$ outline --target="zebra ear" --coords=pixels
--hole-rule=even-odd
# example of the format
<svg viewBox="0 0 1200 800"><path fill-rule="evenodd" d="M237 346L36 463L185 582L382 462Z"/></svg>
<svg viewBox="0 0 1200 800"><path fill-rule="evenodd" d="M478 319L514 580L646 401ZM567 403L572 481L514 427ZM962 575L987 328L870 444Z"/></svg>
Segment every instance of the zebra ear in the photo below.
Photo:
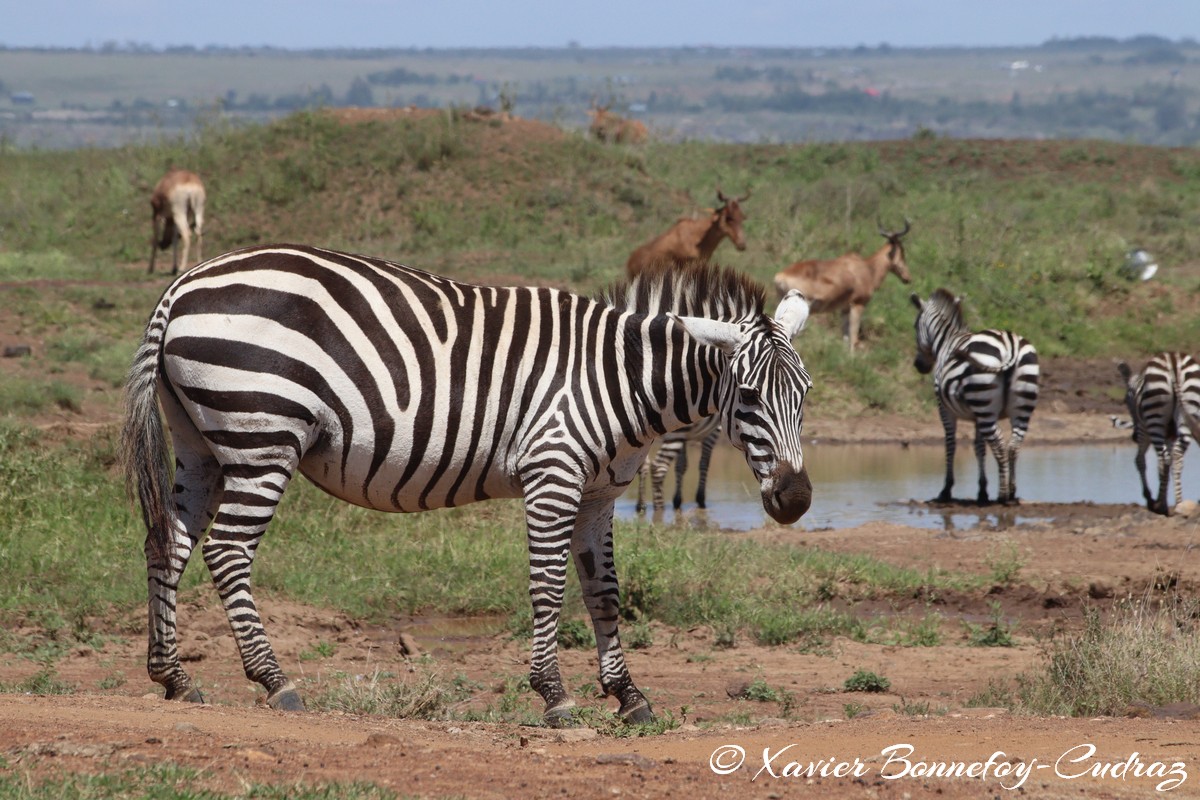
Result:
<svg viewBox="0 0 1200 800"><path fill-rule="evenodd" d="M921 299L918 294L912 293L910 296L911 303L916 307L918 311L922 310L923 304Z"/></svg>
<svg viewBox="0 0 1200 800"><path fill-rule="evenodd" d="M1129 365L1125 362L1122 361L1117 364L1117 369L1123 379L1127 384L1130 382L1132 375Z"/></svg>
<svg viewBox="0 0 1200 800"><path fill-rule="evenodd" d="M702 344L715 347L730 355L745 341L745 334L738 325L730 323L699 317L678 316L676 318L690 335Z"/></svg>
<svg viewBox="0 0 1200 800"><path fill-rule="evenodd" d="M793 339L805 328L810 312L809 302L798 289L791 289L785 297L780 301L775 314L775 321L781 325L789 339Z"/></svg>

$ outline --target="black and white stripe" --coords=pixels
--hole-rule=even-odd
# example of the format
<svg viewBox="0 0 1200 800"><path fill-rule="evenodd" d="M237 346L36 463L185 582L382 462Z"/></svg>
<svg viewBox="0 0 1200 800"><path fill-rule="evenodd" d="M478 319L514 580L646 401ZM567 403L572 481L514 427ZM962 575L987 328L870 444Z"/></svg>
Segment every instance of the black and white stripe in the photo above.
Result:
<svg viewBox="0 0 1200 800"><path fill-rule="evenodd" d="M1182 501L1181 477L1184 456L1190 442L1200 438L1200 364L1189 355L1175 352L1165 352L1151 359L1136 376L1125 362L1117 365L1126 385L1126 402L1133 424L1133 438L1138 446L1135 462L1142 485L1144 498L1150 510L1164 515L1168 513L1167 494L1169 483L1173 478L1175 505ZM1145 471L1145 453L1153 445L1158 458L1159 486L1157 496L1151 494Z"/></svg>
<svg viewBox="0 0 1200 800"><path fill-rule="evenodd" d="M716 414L759 480L765 510L789 524L806 512L812 495L800 445L803 400L812 383L790 341L808 314L802 297L785 298L773 319L763 314L764 288L740 276L711 267L644 272L629 288L595 300L553 289L476 287L386 261L303 246L283 245L242 249L208 261L172 283L153 312L129 375L122 447L127 477L139 496L148 532L146 547L150 590L148 671L170 698L203 700L178 661L175 588L198 543L225 606L249 678L263 685L274 708L304 707L273 654L250 590L251 562L278 503L297 470L334 497L383 511L419 511L496 498L524 497L527 518L534 630L531 683L545 699L547 720L560 722L573 704L560 679L555 643L569 556L573 556L596 634L602 687L620 700L621 715L636 721L652 718L648 702L629 677L617 633L618 591L612 544L613 503L632 480L656 437ZM173 478L158 403L166 417L176 457Z"/></svg>
<svg viewBox="0 0 1200 800"><path fill-rule="evenodd" d="M646 509L644 498L645 473L650 472L652 492L652 508L656 513L664 510L663 485L668 471L674 463L676 476L676 486L673 498L673 507L678 510L682 505L682 487L688 464L687 450L689 443L699 441L701 445L696 501L699 508L706 508L706 488L707 476L712 454L720 434L720 421L713 416L678 431L667 433L661 438L659 446L653 458L647 460L639 471L636 510L643 513Z"/></svg>
<svg viewBox="0 0 1200 800"><path fill-rule="evenodd" d="M961 311L961 299L944 289L937 289L925 303L914 293L910 298L919 312L915 323L917 351L914 365L921 374L933 373L939 413L945 432L946 470L945 484L936 501L951 502L957 419L975 423L975 451L979 469L978 503L988 503L985 463L986 446L990 446L998 464L999 478L998 502L1007 504L1016 502L1016 466L1018 451L1025 436L1038 398L1039 365L1036 350L1028 340L1012 332L990 329L974 333L966 328ZM1005 417L1011 420L1011 437L1006 444L996 424Z"/></svg>

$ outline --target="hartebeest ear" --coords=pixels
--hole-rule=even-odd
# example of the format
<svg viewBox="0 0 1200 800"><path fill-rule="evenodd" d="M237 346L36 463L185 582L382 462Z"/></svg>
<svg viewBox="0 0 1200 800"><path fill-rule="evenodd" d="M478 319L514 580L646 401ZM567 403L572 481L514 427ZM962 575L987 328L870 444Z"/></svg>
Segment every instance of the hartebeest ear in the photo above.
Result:
<svg viewBox="0 0 1200 800"><path fill-rule="evenodd" d="M704 345L715 347L730 355L745 341L745 334L737 324L697 317L678 316L676 317L690 335Z"/></svg>
<svg viewBox="0 0 1200 800"><path fill-rule="evenodd" d="M918 294L913 293L909 296L912 303L917 309L919 311L923 309L923 303L921 299Z"/></svg>
<svg viewBox="0 0 1200 800"><path fill-rule="evenodd" d="M780 302L775 313L775 321L781 325L789 339L794 339L804 328L809 316L810 310L809 303L802 293L796 289L791 289Z"/></svg>

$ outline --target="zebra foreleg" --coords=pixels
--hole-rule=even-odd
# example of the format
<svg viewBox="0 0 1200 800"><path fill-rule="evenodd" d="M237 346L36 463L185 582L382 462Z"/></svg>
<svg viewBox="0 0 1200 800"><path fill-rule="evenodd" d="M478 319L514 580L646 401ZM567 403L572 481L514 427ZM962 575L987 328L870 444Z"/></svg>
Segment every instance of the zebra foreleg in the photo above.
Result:
<svg viewBox="0 0 1200 800"><path fill-rule="evenodd" d="M575 703L563 685L557 659L557 633L565 587L568 553L579 509L580 490L555 480L540 476L526 482L526 513L530 565L529 590L533 613L533 638L530 677L531 687L540 694L545 702L544 720L550 727L561 727L575 724L573 710Z"/></svg>
<svg viewBox="0 0 1200 800"><path fill-rule="evenodd" d="M208 538L202 547L204 558L223 604L240 653L246 677L266 688L268 705L278 710L303 711L305 706L294 686L281 669L271 647L251 592L251 569L256 550L275 512L277 505L291 478L291 469L283 464L267 465L232 464L224 467L224 493Z"/></svg>
<svg viewBox="0 0 1200 800"><path fill-rule="evenodd" d="M654 718L649 702L635 685L628 671L618 633L619 605L619 590L613 554L612 533L613 502L609 500L587 505L581 511L572 540L572 551L585 602L592 620L597 644L600 682L605 695L616 697L620 703L619 713L627 722L636 723L652 722Z"/></svg>

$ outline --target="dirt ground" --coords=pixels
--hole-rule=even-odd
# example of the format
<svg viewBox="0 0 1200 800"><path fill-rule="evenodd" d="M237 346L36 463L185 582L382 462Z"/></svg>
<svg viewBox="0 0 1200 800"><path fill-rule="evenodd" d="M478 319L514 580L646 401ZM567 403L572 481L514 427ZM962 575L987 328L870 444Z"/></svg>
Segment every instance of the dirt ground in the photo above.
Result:
<svg viewBox="0 0 1200 800"><path fill-rule="evenodd" d="M163 702L144 674L144 625L139 608L111 621L111 635L100 650L80 646L58 664L58 677L79 689L68 696L0 695L0 763L33 779L60 771L109 772L170 762L198 769L205 787L238 793L251 784L368 780L406 795L486 797L778 797L971 798L1020 792L1035 797L1144 797L1162 793L1200 797L1200 708L1131 709L1129 717L1094 719L1034 718L966 704L995 678L1009 679L1042 663L1049 634L1079 629L1085 605L1106 609L1123 598L1198 594L1200 518L1160 518L1132 505L1042 504L1021 509L1037 523L1006 526L1003 515L971 531L939 532L880 522L843 530L768 529L738 534L845 552L865 552L896 565L990 574L998 551L1010 553L1022 565L1016 581L973 592L941 592L841 605L868 620L940 618L941 645L926 647L865 644L841 637L821 647L761 647L744 638L731 648L717 648L714 630L654 627L651 647L626 652L631 671L658 711L683 723L660 737L617 739L584 727L562 731L514 724L406 721L326 712L289 715L268 709L243 675L223 613L210 587L185 598L180 610L183 655L211 703L203 706ZM514 641L499 621L416 617L377 627L273 597L260 602L280 661L310 694L322 677L420 670L401 651L402 634L446 676L461 675L482 687L465 705L483 708L498 701L505 682L526 674L528 641ZM1108 422L1113 399L1090 387L1110 364L1057 364L1061 388L1039 412L1037 436L1046 444L1124 439ZM825 441L940 440L935 420L825 420L820 435ZM583 706L614 708L615 702L581 694L579 687L595 682L595 654L574 649L562 652L564 676ZM968 625L988 621L997 606L1016 637L1015 647L968 647ZM792 708L740 698L738 689L757 678L792 695ZM859 668L890 678L886 694L847 693L841 686ZM38 664L12 654L0 656L0 681L17 681L36 673ZM949 766L974 770L969 777L940 777L928 771ZM318 643L327 643L326 656L313 656Z"/></svg>

